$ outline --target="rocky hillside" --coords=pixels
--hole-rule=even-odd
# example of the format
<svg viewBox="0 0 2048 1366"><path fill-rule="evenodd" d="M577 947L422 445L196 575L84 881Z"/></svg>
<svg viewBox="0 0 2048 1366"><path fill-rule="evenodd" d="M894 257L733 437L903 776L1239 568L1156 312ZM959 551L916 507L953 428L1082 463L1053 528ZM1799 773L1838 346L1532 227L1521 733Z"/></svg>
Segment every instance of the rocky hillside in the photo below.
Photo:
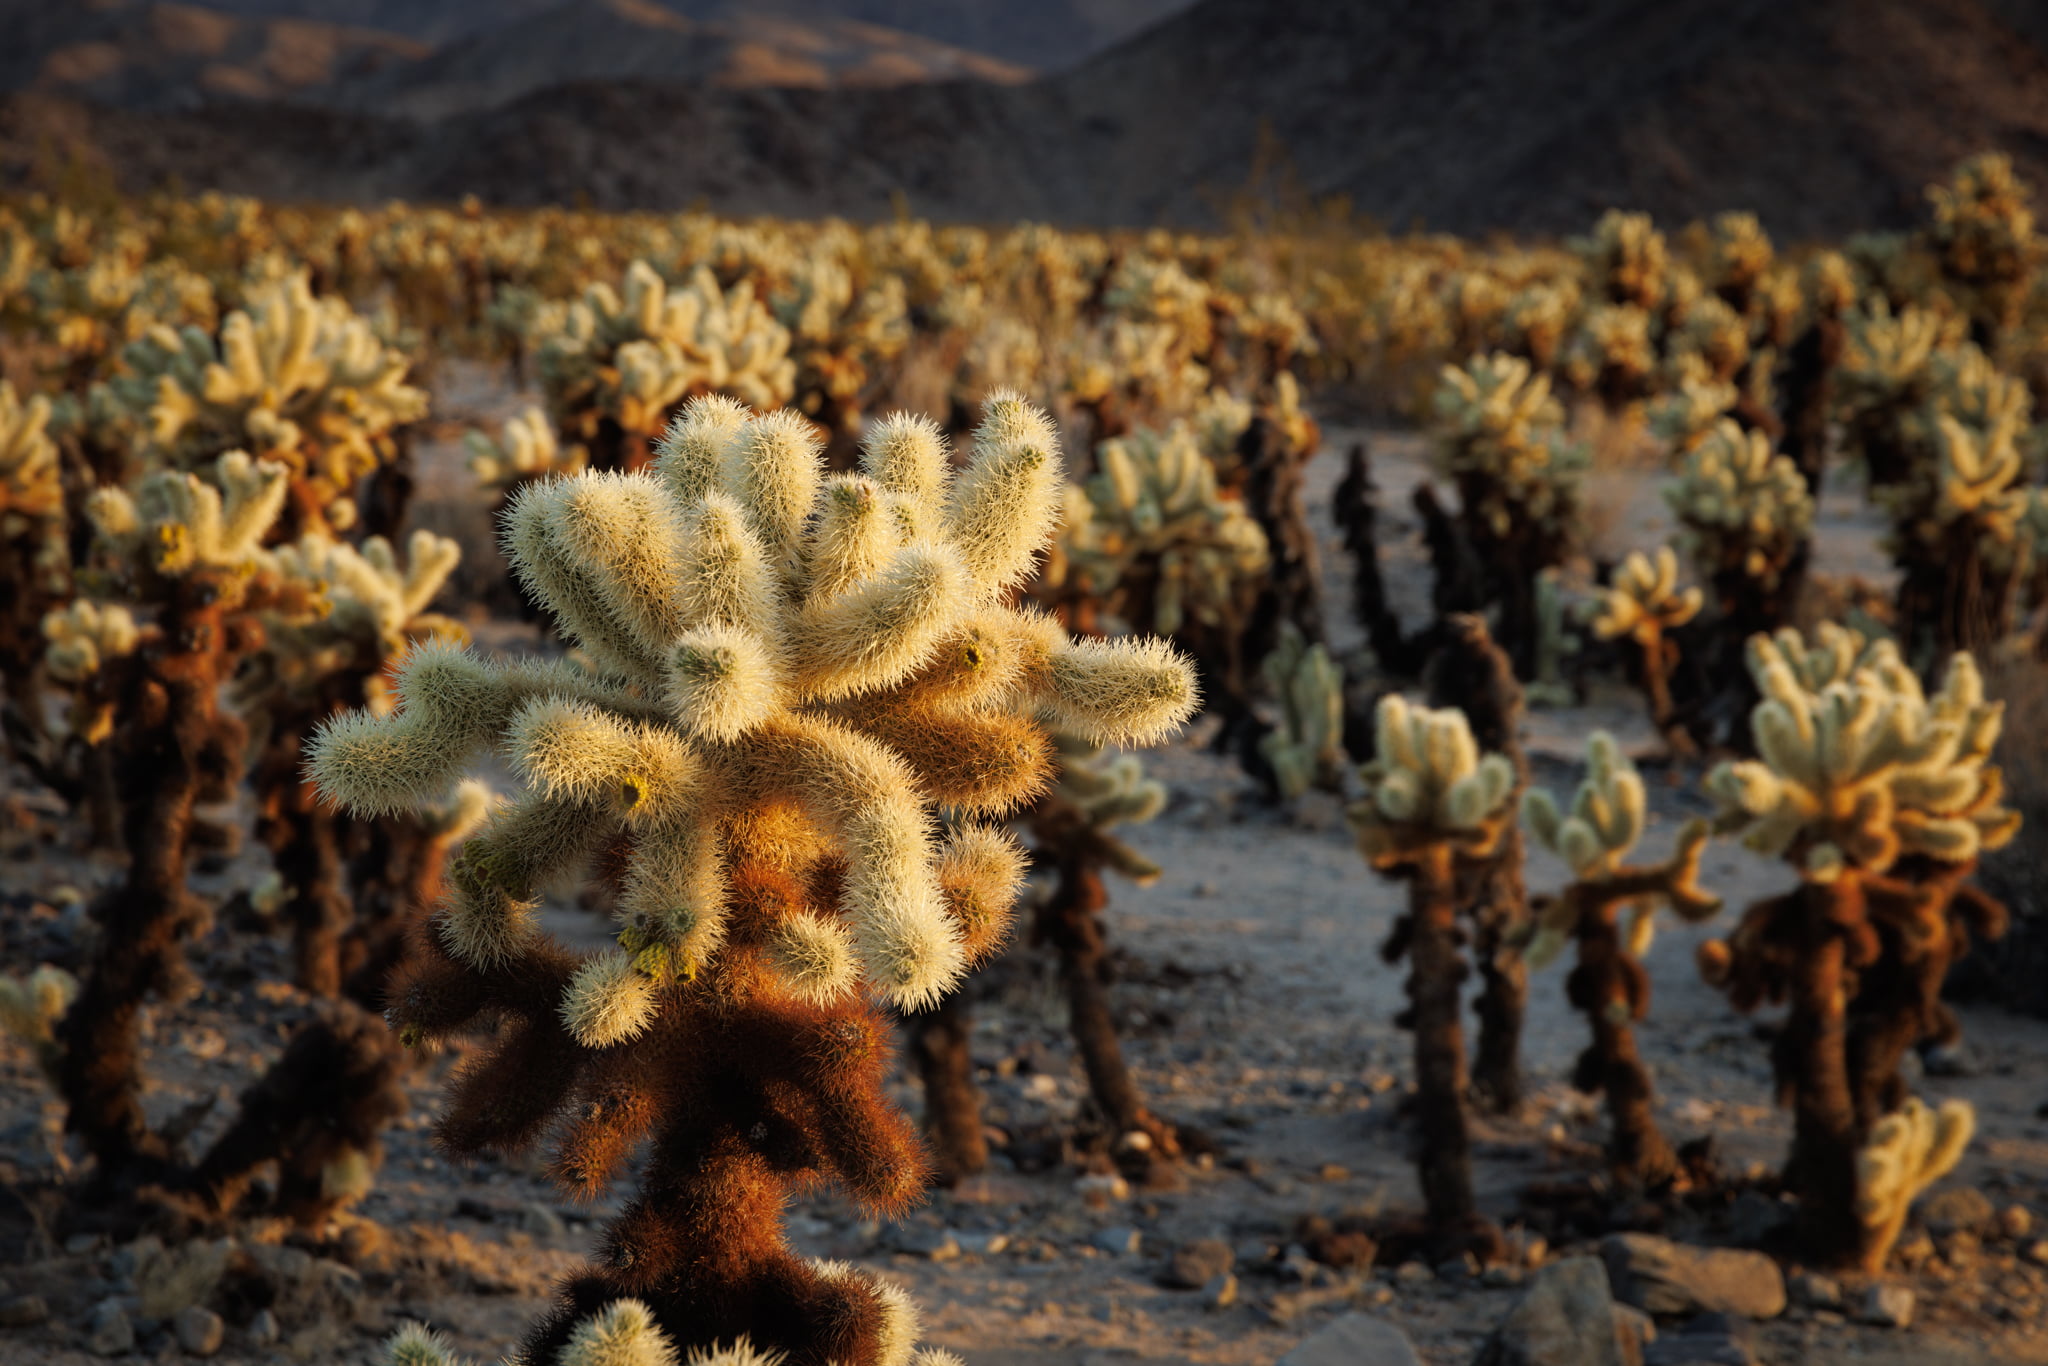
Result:
<svg viewBox="0 0 2048 1366"><path fill-rule="evenodd" d="M493 108L459 102L436 121L307 113L257 120L213 109L151 121L72 102L18 98L0 110L0 174L17 174L46 146L106 162L131 184L165 177L257 193L551 202L582 196L603 207L676 207L700 201L732 213L885 215L899 189L915 211L943 218L1111 224L1213 224L1267 147L1278 147L1299 183L1399 229L1570 231L1612 203L1681 219L1729 207L1755 208L1779 235L1795 238L1905 222L1917 211L1921 187L1971 150L2003 147L2038 184L2048 181L2048 22L2024 0L1611 0L1498 5L1487 0L1396 0L1344 6L1314 0L1206 0L1067 72L1020 85L957 79L876 89L851 79L772 84L607 77L538 89Z"/></svg>

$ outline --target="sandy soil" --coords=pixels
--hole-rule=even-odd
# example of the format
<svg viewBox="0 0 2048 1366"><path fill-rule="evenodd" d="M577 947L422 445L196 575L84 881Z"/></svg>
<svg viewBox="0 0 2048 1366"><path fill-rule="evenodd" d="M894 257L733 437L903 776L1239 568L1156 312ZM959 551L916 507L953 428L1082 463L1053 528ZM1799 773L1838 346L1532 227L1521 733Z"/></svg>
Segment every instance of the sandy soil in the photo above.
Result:
<svg viewBox="0 0 2048 1366"><path fill-rule="evenodd" d="M1202 751L1202 728L1146 761L1174 794L1166 814L1128 838L1167 872L1152 888L1115 884L1109 923L1126 960L1119 995L1131 1060L1162 1113L1211 1135L1220 1151L1178 1190L1100 1199L1067 1167L1026 1174L1007 1165L884 1229L824 1197L791 1208L790 1233L804 1252L856 1258L908 1284L924 1307L930 1338L982 1366L1090 1366L1124 1360L1245 1366L1272 1361L1330 1317L1361 1307L1400 1324L1432 1366L1464 1363L1519 1293L1512 1286L1380 1273L1291 1278L1276 1263L1301 1215L1399 1210L1419 1203L1399 1108L1410 1074L1407 1037L1393 1027L1402 981L1377 955L1401 896L1356 856L1335 798L1310 798L1292 813L1262 807L1234 767ZM388 1162L360 1213L386 1231L350 1227L317 1250L353 1259L360 1281L336 1276L275 1347L257 1348L234 1326L221 1362L364 1362L400 1318L427 1317L478 1355L508 1350L557 1277L589 1248L607 1208L563 1206L527 1160L456 1168L434 1154L428 1128L445 1056L415 1078L416 1108L391 1135ZM1919 1316L1910 1331L1865 1327L1799 1310L1763 1328L1758 1349L1768 1363L2048 1362L2048 1270L1991 1241L1972 1264L1960 1250L1899 1276L1919 1292ZM1776 1163L1789 1141L1788 1116L1772 1108L1765 1043L1694 975L1691 948L1708 929L1666 928L1649 958L1656 1003L1639 1036L1659 1086L1659 1119L1676 1139L1712 1133L1729 1171ZM201 948L212 989L196 1003L151 1013L151 1112L165 1114L208 1094L226 1101L273 1056L302 1001L275 984L279 947L217 930ZM2048 1221L2048 1024L1982 1008L1963 1010L1976 1074L1915 1081L1924 1097L1964 1096L1976 1104L1981 1133L1955 1181ZM1479 1124L1478 1176L1487 1213L1513 1225L1525 1186L1591 1172L1602 1118L1565 1080L1585 1034L1554 967L1533 982L1526 1055L1531 1097L1518 1116ZM992 1126L1018 1139L1071 1121L1085 1093L1048 962L1020 947L976 1013L975 1048ZM0 1332L0 1360L30 1366L86 1362L81 1329L91 1303L122 1288L123 1258L86 1240L37 1265L0 1267L6 1293L39 1292L54 1309L47 1325ZM0 1054L0 1181L29 1188L66 1168L55 1105L23 1050ZM34 852L0 863L6 963L64 955L72 924L51 905L55 883L110 877ZM1582 735L1600 725L1645 748L1651 735L1633 698L1620 691L1577 709L1536 713L1529 729L1540 781L1566 787ZM1226 1238L1238 1251L1237 1301L1222 1308L1155 1282L1165 1254L1187 1238ZM1703 879L1734 908L1784 885L1780 870L1728 845L1715 846ZM1876 577L1884 568L1859 509L1830 499L1823 563ZM1393 534L1408 537L1404 495L1423 468L1412 438L1374 436ZM1654 785L1651 855L1701 803L1693 786ZM1653 478L1614 476L1620 524L1657 537ZM1419 544L1394 551L1396 603L1418 620L1424 598ZM1326 507L1351 431L1334 431L1312 481L1317 516L1334 544ZM1341 554L1327 564L1339 653L1358 642L1345 616ZM574 938L601 933L598 921L565 905L550 910L551 925ZM1562 868L1540 853L1529 868L1532 890L1557 886ZM1710 1239L1727 1230L1702 1217L1675 1231ZM899 1077L895 1093L914 1112L918 1087ZM246 865L205 880L210 893L242 876Z"/></svg>

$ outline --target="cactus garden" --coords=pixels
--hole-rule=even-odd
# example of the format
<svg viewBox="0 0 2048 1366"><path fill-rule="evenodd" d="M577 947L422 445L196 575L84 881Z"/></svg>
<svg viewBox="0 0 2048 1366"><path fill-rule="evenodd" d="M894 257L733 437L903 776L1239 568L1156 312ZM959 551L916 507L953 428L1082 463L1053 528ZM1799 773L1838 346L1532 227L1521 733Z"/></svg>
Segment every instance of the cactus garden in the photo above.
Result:
<svg viewBox="0 0 2048 1366"><path fill-rule="evenodd" d="M1123 1360L1324 1366L1349 1332L1449 1363L2048 1361L2048 426L2048 262L2024 176L1993 152L1945 172L1908 227L1836 241L1779 241L1741 204L1685 224L1615 206L1570 235L1392 233L1331 213L1202 233L485 205L348 207L182 191L0 190L0 1360L554 1366L934 1366ZM1606 1355L1537 1355L1529 1322L1569 1290Z"/></svg>

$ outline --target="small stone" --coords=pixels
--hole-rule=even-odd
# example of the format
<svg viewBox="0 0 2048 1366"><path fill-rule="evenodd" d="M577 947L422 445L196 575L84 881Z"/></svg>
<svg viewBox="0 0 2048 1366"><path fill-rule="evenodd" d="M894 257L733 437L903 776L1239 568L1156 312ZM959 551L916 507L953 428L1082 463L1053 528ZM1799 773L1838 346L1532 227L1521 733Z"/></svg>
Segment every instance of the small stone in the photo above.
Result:
<svg viewBox="0 0 2048 1366"><path fill-rule="evenodd" d="M1982 1259L1982 1241L1976 1233L1968 1231L1955 1231L1944 1238L1940 1245L1944 1260L1951 1266L1960 1269L1972 1267Z"/></svg>
<svg viewBox="0 0 2048 1366"><path fill-rule="evenodd" d="M1615 1303L1613 1307L1615 1334L1618 1349L1624 1363L1641 1363L1649 1346L1658 1340L1659 1334L1654 1321L1649 1315L1630 1305Z"/></svg>
<svg viewBox="0 0 2048 1366"><path fill-rule="evenodd" d="M954 1236L962 1253L979 1257L992 1256L1000 1253L1010 1246L1010 1236L1001 1232L986 1233L961 1233Z"/></svg>
<svg viewBox="0 0 2048 1366"><path fill-rule="evenodd" d="M2048 1239L2034 1241L2026 1250L2025 1255L2028 1260L2040 1265L2048 1266Z"/></svg>
<svg viewBox="0 0 2048 1366"><path fill-rule="evenodd" d="M1297 1244L1288 1244L1278 1261L1278 1269L1283 1279L1305 1284L1313 1283L1317 1279L1322 1268L1303 1246Z"/></svg>
<svg viewBox="0 0 2048 1366"><path fill-rule="evenodd" d="M86 1346L89 1351L102 1356L122 1355L132 1350L135 1344L135 1335L132 1323L118 1300L106 1299L95 1305L89 1314L86 1327Z"/></svg>
<svg viewBox="0 0 2048 1366"><path fill-rule="evenodd" d="M1643 1357L1645 1366L1757 1366L1752 1344L1753 1332L1747 1320L1720 1313L1709 1313L1697 1316L1672 1335L1656 1337L1645 1345Z"/></svg>
<svg viewBox="0 0 2048 1366"><path fill-rule="evenodd" d="M1429 1283L1435 1280L1435 1273L1425 1264L1419 1261L1408 1261L1400 1265L1395 1272L1395 1279L1398 1284L1409 1286L1415 1286Z"/></svg>
<svg viewBox="0 0 2048 1366"><path fill-rule="evenodd" d="M1903 1285L1880 1283L1869 1286L1856 1317L1858 1322L1884 1327L1905 1328L1911 1324L1915 1307L1915 1295L1911 1289Z"/></svg>
<svg viewBox="0 0 2048 1366"><path fill-rule="evenodd" d="M224 1342L225 1326L220 1315L201 1306L193 1305L181 1310L174 1319L174 1332L180 1349L191 1356L210 1357L220 1350Z"/></svg>
<svg viewBox="0 0 2048 1366"><path fill-rule="evenodd" d="M1091 1174L1080 1177L1075 1184L1076 1190L1090 1208L1103 1209L1113 1203L1128 1200L1130 1193L1129 1185L1121 1175L1105 1174Z"/></svg>
<svg viewBox="0 0 2048 1366"><path fill-rule="evenodd" d="M1999 1212L1999 1231L2006 1239L2017 1242L2026 1239L2033 1229L2033 1215L2025 1205L2013 1204Z"/></svg>
<svg viewBox="0 0 2048 1366"><path fill-rule="evenodd" d="M1182 1243L1172 1252L1162 1277L1165 1284L1175 1288L1194 1289L1206 1287L1214 1278L1230 1272L1235 1264L1235 1255L1229 1243L1219 1238L1204 1238Z"/></svg>
<svg viewBox="0 0 2048 1366"><path fill-rule="evenodd" d="M1511 1288L1523 1284L1527 1273L1519 1266L1511 1265L1497 1265L1486 1268L1480 1277L1482 1285L1491 1288Z"/></svg>
<svg viewBox="0 0 2048 1366"><path fill-rule="evenodd" d="M1799 1270L1788 1279L1788 1289L1793 1301L1809 1309L1828 1310L1840 1310L1844 1303L1842 1287L1835 1279L1815 1272Z"/></svg>
<svg viewBox="0 0 2048 1366"><path fill-rule="evenodd" d="M1920 1220L1937 1238L1960 1232L1980 1233L1996 1226L1998 1218L1996 1209L1982 1192L1972 1187L1950 1187L1926 1197L1920 1207Z"/></svg>
<svg viewBox="0 0 2048 1366"><path fill-rule="evenodd" d="M1139 1250L1143 1239L1138 1229L1127 1226L1116 1226L1096 1231L1089 1239L1089 1244L1102 1252L1115 1256L1127 1256L1136 1254Z"/></svg>
<svg viewBox="0 0 2048 1366"><path fill-rule="evenodd" d="M916 1226L898 1227L883 1241L890 1250L922 1257L935 1262L944 1262L958 1259L962 1250L955 1236L947 1230Z"/></svg>
<svg viewBox="0 0 2048 1366"><path fill-rule="evenodd" d="M1327 1183L1337 1183L1347 1181L1352 1177L1349 1169L1341 1164L1330 1162L1322 1165L1319 1169L1319 1179Z"/></svg>
<svg viewBox="0 0 2048 1366"><path fill-rule="evenodd" d="M0 1327L9 1328L29 1327L46 1321L49 1316L49 1307L41 1296L30 1294L10 1296L0 1302Z"/></svg>
<svg viewBox="0 0 2048 1366"><path fill-rule="evenodd" d="M1777 1263L1764 1253L1735 1249L1693 1247L1648 1234L1612 1234L1600 1243L1616 1298L1658 1316L1685 1316L1705 1312L1724 1312L1754 1319L1771 1319L1785 1311L1787 1291Z"/></svg>
<svg viewBox="0 0 2048 1366"><path fill-rule="evenodd" d="M1338 1319L1303 1341L1280 1359L1276 1366L1422 1366L1413 1346L1401 1330L1386 1320L1362 1313L1350 1313Z"/></svg>
<svg viewBox="0 0 2048 1366"><path fill-rule="evenodd" d="M1209 1310L1221 1310L1235 1303L1238 1297L1238 1282L1234 1274L1225 1271L1209 1279L1201 1288L1203 1303Z"/></svg>
<svg viewBox="0 0 2048 1366"><path fill-rule="evenodd" d="M1526 1269L1535 1270L1544 1265L1549 1253L1547 1241L1542 1235L1523 1228L1510 1230L1506 1236L1508 1252L1512 1259Z"/></svg>
<svg viewBox="0 0 2048 1366"><path fill-rule="evenodd" d="M1611 1294L1607 1274L1598 1259L1577 1255L1554 1262L1534 1274L1528 1289L1482 1346L1473 1366L1642 1366L1640 1344L1644 1336L1638 1323L1624 1320Z"/></svg>
<svg viewBox="0 0 2048 1366"><path fill-rule="evenodd" d="M250 1344L257 1347L265 1347L275 1344L281 1335L280 1325L274 1313L267 1308L257 1312L252 1318L246 1331Z"/></svg>
<svg viewBox="0 0 2048 1366"><path fill-rule="evenodd" d="M1915 1232L1896 1245L1893 1256L1899 1264L1910 1269L1922 1266L1933 1258L1936 1250L1932 1239L1924 1232Z"/></svg>
<svg viewBox="0 0 2048 1366"><path fill-rule="evenodd" d="M1465 1251L1436 1265L1433 1272L1438 1279L1450 1284L1461 1284L1475 1278L1480 1270L1479 1262L1472 1252Z"/></svg>
<svg viewBox="0 0 2048 1366"><path fill-rule="evenodd" d="M524 1231L539 1239L558 1239L566 1235L566 1225L558 1213L546 1204L536 1201L525 1204L521 1210L520 1225Z"/></svg>

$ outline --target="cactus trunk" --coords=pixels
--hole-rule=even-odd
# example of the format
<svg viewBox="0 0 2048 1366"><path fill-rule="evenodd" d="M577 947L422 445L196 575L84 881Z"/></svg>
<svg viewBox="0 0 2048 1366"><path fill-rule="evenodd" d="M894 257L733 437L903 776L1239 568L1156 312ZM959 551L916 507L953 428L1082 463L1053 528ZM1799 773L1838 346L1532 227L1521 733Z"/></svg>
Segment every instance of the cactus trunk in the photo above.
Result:
<svg viewBox="0 0 2048 1366"><path fill-rule="evenodd" d="M1790 1012L1778 1044L1782 1061L1779 1074L1790 1082L1795 1118L1794 1146L1783 1178L1786 1188L1799 1194L1801 1236L1809 1255L1824 1265L1852 1265L1859 1259L1862 1226L1856 1214L1855 1160L1860 1138L1847 1061L1846 965L1847 945L1840 928L1861 916L1862 890L1853 873L1844 872L1832 883L1805 882L1800 889L1803 938L1791 979Z"/></svg>
<svg viewBox="0 0 2048 1366"><path fill-rule="evenodd" d="M989 1162L981 1115L980 1095L974 1083L970 1048L971 1017L966 1003L956 991L931 1009L903 1016L925 1093L924 1130L934 1155L937 1181L948 1186L985 1171Z"/></svg>
<svg viewBox="0 0 2048 1366"><path fill-rule="evenodd" d="M1654 1188L1670 1180L1679 1171L1676 1155L1653 1118L1653 1082L1636 1049L1632 1026L1643 972L1626 953L1615 921L1620 902L1611 900L1578 918L1578 964L1567 987L1571 1002L1587 1016L1592 1035L1591 1047L1581 1059L1575 1080L1584 1090L1602 1092L1610 1119L1609 1168L1617 1180L1634 1188Z"/></svg>
<svg viewBox="0 0 2048 1366"><path fill-rule="evenodd" d="M205 910L187 891L187 845L196 804L222 764L239 751L242 728L218 709L218 692L236 657L229 647L231 628L210 584L186 581L166 607L158 637L143 646L131 688L116 710L132 728L116 734L113 743L125 838L132 857L124 883L97 907L101 938L79 998L61 1021L59 1086L67 1105L66 1124L98 1162L97 1183L103 1189L131 1188L161 1176L171 1161L168 1146L145 1120L140 1100L143 1082L137 1050L140 1013L148 993L173 994L185 985L181 945L206 920Z"/></svg>
<svg viewBox="0 0 2048 1366"><path fill-rule="evenodd" d="M1105 934L1099 917L1109 901L1102 876L1085 852L1063 851L1060 857L1058 886L1036 918L1034 938L1052 943L1060 956L1062 980L1067 996L1070 1029L1081 1056L1092 1097L1108 1129L1111 1145L1147 1180L1163 1180L1181 1150L1172 1126L1150 1114L1124 1059L1109 996L1110 968ZM1128 1147L1132 1134L1143 1134L1144 1144Z"/></svg>
<svg viewBox="0 0 2048 1366"><path fill-rule="evenodd" d="M1459 990L1467 971L1459 953L1458 908L1450 848L1437 844L1419 852L1410 886L1407 953L1411 967L1406 986L1415 1058L1418 1172L1433 1238L1448 1244L1477 1220L1464 1096L1467 1080Z"/></svg>

